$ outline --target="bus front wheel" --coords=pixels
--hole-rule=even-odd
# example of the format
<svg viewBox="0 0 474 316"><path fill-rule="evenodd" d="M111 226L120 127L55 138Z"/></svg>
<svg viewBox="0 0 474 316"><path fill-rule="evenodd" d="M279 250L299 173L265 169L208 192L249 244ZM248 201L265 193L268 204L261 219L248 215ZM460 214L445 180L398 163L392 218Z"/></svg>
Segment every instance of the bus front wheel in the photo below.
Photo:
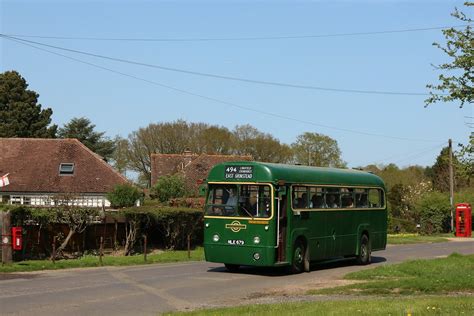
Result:
<svg viewBox="0 0 474 316"><path fill-rule="evenodd" d="M356 259L357 263L360 265L366 265L370 263L371 261L371 248L370 241L367 235L365 233L361 238L359 246L359 253Z"/></svg>
<svg viewBox="0 0 474 316"><path fill-rule="evenodd" d="M230 272L236 272L238 271L240 266L235 264L225 264L226 269Z"/></svg>
<svg viewBox="0 0 474 316"><path fill-rule="evenodd" d="M305 265L306 248L304 242L300 239L298 239L295 243L294 247L292 264L291 267L291 272L295 274L303 272Z"/></svg>

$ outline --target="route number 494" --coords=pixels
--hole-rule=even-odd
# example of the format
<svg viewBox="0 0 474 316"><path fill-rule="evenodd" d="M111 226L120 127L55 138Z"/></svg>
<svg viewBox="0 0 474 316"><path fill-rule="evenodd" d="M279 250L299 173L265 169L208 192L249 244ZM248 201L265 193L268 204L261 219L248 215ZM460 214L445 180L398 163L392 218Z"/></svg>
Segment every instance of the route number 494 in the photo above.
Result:
<svg viewBox="0 0 474 316"><path fill-rule="evenodd" d="M237 168L235 167L227 167L226 170L226 172L237 172Z"/></svg>

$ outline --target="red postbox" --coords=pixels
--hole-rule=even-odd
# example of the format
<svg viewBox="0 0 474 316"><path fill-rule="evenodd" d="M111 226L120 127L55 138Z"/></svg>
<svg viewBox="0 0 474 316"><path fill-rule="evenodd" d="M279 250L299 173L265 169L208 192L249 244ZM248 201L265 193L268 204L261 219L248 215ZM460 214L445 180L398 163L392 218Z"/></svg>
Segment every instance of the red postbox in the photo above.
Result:
<svg viewBox="0 0 474 316"><path fill-rule="evenodd" d="M12 246L13 250L21 250L22 248L22 227L12 227Z"/></svg>
<svg viewBox="0 0 474 316"><path fill-rule="evenodd" d="M466 203L458 203L460 204L456 204L456 237L471 237L472 231L472 210L470 204Z"/></svg>

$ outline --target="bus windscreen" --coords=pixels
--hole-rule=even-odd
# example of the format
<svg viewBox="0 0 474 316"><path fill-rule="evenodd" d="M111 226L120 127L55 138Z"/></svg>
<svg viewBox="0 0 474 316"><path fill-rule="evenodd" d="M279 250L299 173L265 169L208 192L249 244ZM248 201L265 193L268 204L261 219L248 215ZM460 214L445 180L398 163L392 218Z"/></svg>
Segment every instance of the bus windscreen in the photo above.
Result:
<svg viewBox="0 0 474 316"><path fill-rule="evenodd" d="M209 187L206 208L206 215L211 216L241 217L262 218L269 218L271 215L271 187L267 185L241 184L210 184Z"/></svg>

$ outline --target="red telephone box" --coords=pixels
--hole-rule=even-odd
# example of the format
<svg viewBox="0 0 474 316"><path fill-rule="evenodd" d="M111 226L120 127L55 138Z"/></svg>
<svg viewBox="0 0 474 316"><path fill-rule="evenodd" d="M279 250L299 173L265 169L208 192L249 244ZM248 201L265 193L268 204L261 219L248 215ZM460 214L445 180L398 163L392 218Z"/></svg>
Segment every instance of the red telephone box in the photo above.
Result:
<svg viewBox="0 0 474 316"><path fill-rule="evenodd" d="M22 248L22 227L12 227L12 246L13 250L21 250Z"/></svg>
<svg viewBox="0 0 474 316"><path fill-rule="evenodd" d="M472 210L470 204L466 203L458 203L460 204L456 204L456 237L471 237L472 231Z"/></svg>

